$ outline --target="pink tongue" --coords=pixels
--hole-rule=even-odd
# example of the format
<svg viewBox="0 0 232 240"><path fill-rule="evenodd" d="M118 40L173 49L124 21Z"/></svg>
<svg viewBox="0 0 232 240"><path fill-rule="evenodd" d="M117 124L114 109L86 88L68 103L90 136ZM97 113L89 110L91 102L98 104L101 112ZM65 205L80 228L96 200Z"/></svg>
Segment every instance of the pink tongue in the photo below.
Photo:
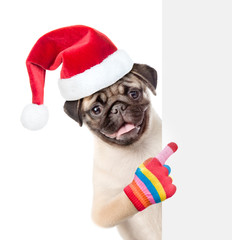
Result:
<svg viewBox="0 0 232 240"><path fill-rule="evenodd" d="M135 128L135 125L131 124L127 124L125 125L119 129L119 130L116 134L116 138L118 138L123 134L128 132Z"/></svg>

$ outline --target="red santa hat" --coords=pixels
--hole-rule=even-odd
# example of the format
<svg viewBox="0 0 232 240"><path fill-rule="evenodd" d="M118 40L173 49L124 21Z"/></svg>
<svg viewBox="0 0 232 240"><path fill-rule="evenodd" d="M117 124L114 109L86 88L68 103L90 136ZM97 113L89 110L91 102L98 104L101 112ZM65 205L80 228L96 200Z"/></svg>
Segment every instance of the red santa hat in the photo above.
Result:
<svg viewBox="0 0 232 240"><path fill-rule="evenodd" d="M76 25L55 30L44 35L38 40L32 49L26 61L26 64L29 76L32 93L32 103L24 108L21 118L23 126L32 130L37 130L41 128L47 123L48 117L48 111L44 104L44 92L45 74L46 70L54 70L58 68L62 62L62 67L58 83L61 94L65 100L74 101L90 95L98 91L115 83L132 69L133 63L129 56L122 50L118 50L108 37L96 30L86 26Z"/></svg>

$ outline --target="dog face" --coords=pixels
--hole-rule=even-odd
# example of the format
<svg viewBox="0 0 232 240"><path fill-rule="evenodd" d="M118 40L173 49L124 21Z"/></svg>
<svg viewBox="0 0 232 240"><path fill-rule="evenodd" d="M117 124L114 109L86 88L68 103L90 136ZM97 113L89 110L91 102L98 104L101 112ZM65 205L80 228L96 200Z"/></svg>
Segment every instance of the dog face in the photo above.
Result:
<svg viewBox="0 0 232 240"><path fill-rule="evenodd" d="M82 126L83 122L88 126L91 131L104 141L110 144L114 144L124 146L130 145L139 140L147 129L149 121L150 107L150 102L147 90L147 86L155 95L155 91L157 83L157 74L155 70L147 65L139 64L134 64L134 65L131 71L121 79L114 84L91 95L80 100L74 101L65 101L64 110L68 115Z"/></svg>

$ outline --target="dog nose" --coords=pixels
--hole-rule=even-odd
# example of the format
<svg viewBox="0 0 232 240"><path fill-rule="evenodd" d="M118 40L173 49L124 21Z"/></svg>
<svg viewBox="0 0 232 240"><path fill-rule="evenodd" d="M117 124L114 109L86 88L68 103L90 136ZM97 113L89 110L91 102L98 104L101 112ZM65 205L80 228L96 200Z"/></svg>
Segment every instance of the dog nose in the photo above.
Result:
<svg viewBox="0 0 232 240"><path fill-rule="evenodd" d="M114 105L111 110L111 113L116 114L121 113L126 110L126 105L123 103L118 103Z"/></svg>

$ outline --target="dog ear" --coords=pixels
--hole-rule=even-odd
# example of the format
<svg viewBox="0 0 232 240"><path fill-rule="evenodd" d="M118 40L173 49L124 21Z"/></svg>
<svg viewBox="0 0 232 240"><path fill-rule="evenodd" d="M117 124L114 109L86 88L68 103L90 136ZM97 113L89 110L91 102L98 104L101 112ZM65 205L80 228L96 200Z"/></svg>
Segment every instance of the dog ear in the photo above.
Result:
<svg viewBox="0 0 232 240"><path fill-rule="evenodd" d="M156 91L157 81L157 73L155 69L145 64L139 64L135 63L132 68L131 73L138 77L141 80L147 85L154 95L156 95Z"/></svg>
<svg viewBox="0 0 232 240"><path fill-rule="evenodd" d="M75 101L66 101L63 108L64 108L64 112L70 117L74 120L79 123L80 127L81 125L82 127L83 123L82 117L81 110L82 99Z"/></svg>

